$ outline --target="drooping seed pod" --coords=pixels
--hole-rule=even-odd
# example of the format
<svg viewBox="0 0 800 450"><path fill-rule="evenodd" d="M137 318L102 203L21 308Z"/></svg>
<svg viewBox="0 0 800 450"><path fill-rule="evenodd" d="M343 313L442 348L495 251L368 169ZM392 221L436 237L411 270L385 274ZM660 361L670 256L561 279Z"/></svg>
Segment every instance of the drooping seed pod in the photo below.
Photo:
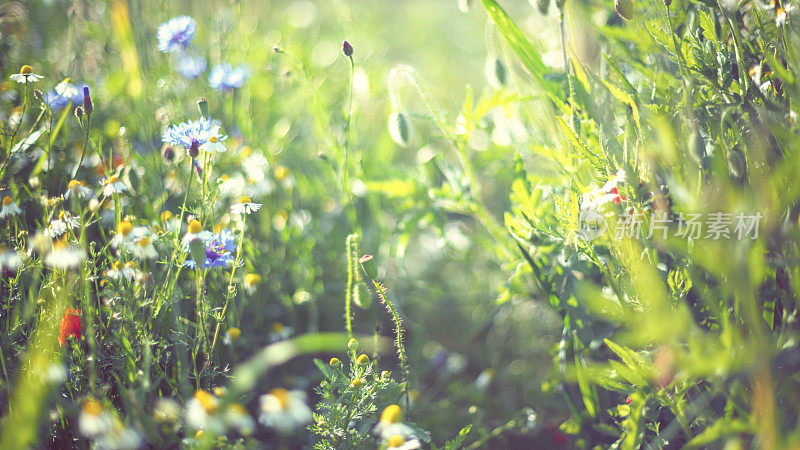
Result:
<svg viewBox="0 0 800 450"><path fill-rule="evenodd" d="M634 15L634 5L632 0L615 0L615 10L618 15L623 19L627 21L632 19Z"/></svg>
<svg viewBox="0 0 800 450"><path fill-rule="evenodd" d="M707 155L706 148L706 144L705 140L701 134L694 130L689 137L688 146L689 154L698 164L703 165L705 162Z"/></svg>
<svg viewBox="0 0 800 450"><path fill-rule="evenodd" d="M407 147L410 141L411 129L410 123L405 113L398 111L396 111L389 115L388 123L388 127L390 135L395 142L402 147Z"/></svg>
<svg viewBox="0 0 800 450"><path fill-rule="evenodd" d="M506 85L507 73L505 65L500 58L492 57L487 59L485 69L485 74L490 85L497 89L504 87Z"/></svg>
<svg viewBox="0 0 800 450"><path fill-rule="evenodd" d="M354 48L352 46L349 42L345 40L342 44L342 53L347 57L352 57L352 56L354 52Z"/></svg>
<svg viewBox="0 0 800 450"><path fill-rule="evenodd" d="M731 177L737 180L743 180L747 173L747 164L745 154L738 145L728 151L727 158L728 167Z"/></svg>
<svg viewBox="0 0 800 450"><path fill-rule="evenodd" d="M535 5L538 10L541 14L546 14L549 8L550 2L550 0L535 0Z"/></svg>

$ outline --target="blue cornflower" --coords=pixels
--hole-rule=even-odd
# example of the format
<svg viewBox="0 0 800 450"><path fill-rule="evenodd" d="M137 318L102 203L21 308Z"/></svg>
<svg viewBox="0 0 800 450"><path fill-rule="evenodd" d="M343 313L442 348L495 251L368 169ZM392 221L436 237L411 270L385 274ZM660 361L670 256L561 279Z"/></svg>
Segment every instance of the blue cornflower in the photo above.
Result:
<svg viewBox="0 0 800 450"><path fill-rule="evenodd" d="M217 141L222 141L228 138L219 132L220 128L220 124L217 120L203 117L195 121L190 120L179 124L170 126L163 134L162 141L176 146L179 145L188 150L195 144L197 148L201 147L213 139Z"/></svg>
<svg viewBox="0 0 800 450"><path fill-rule="evenodd" d="M206 60L201 56L193 56L183 53L178 57L177 64L177 71L186 78L191 79L196 78L206 70L207 66Z"/></svg>
<svg viewBox="0 0 800 450"><path fill-rule="evenodd" d="M196 30L196 22L190 16L180 16L171 19L159 26L157 33L158 45L158 49L163 52L177 52L185 50L194 37Z"/></svg>
<svg viewBox="0 0 800 450"><path fill-rule="evenodd" d="M234 235L226 229L222 229L219 233L213 233L209 231L203 231L197 234L196 238L202 240L205 246L205 258L202 265L202 269L210 269L218 267L229 267L233 261L236 244ZM197 263L189 256L184 265L193 269L197 267ZM188 243L185 248L188 250Z"/></svg>
<svg viewBox="0 0 800 450"><path fill-rule="evenodd" d="M209 85L216 90L225 91L230 91L241 87L246 79L250 76L249 70L246 65L241 65L234 67L227 63L226 63L215 66L211 71L209 77Z"/></svg>

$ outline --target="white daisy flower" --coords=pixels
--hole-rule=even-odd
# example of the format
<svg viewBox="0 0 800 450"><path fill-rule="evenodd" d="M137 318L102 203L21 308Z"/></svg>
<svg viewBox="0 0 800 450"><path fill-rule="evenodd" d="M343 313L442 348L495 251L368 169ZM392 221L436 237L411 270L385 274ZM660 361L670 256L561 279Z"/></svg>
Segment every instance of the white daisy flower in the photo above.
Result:
<svg viewBox="0 0 800 450"><path fill-rule="evenodd" d="M111 417L99 401L92 399L87 399L83 405L81 414L79 420L78 426L80 433L87 437L96 437L107 433L111 430L112 422Z"/></svg>
<svg viewBox="0 0 800 450"><path fill-rule="evenodd" d="M97 449L134 450L140 448L142 441L141 437L137 431L132 428L124 426L118 421L113 428L107 433L95 440L93 448Z"/></svg>
<svg viewBox="0 0 800 450"><path fill-rule="evenodd" d="M11 196L4 196L2 200L2 207L0 210L0 218L4 218L8 216L15 216L20 214L21 210L14 201Z"/></svg>
<svg viewBox="0 0 800 450"><path fill-rule="evenodd" d="M156 401L153 414L155 420L162 423L175 423L180 418L181 414L180 405L175 400L168 398L161 398Z"/></svg>
<svg viewBox="0 0 800 450"><path fill-rule="evenodd" d="M249 414L244 406L238 403L232 403L227 408L224 415L224 421L228 427L236 429L240 434L245 435L251 434L255 427L255 422Z"/></svg>
<svg viewBox="0 0 800 450"><path fill-rule="evenodd" d="M138 258L143 259L155 259L158 255L158 254L153 244L152 245L151 237L143 236L126 247Z"/></svg>
<svg viewBox="0 0 800 450"><path fill-rule="evenodd" d="M32 67L28 65L23 65L18 74L11 74L10 79L18 83L24 84L32 82L36 82L43 78L43 76L33 73Z"/></svg>
<svg viewBox="0 0 800 450"><path fill-rule="evenodd" d="M197 390L193 398L186 403L186 421L190 428L198 430L206 430L215 434L219 434L223 433L225 427L223 422L217 415L220 405L220 401L218 397L208 392L201 390Z"/></svg>
<svg viewBox="0 0 800 450"><path fill-rule="evenodd" d="M106 273L107 278L116 281L123 280L130 281L136 278L138 271L138 265L132 261L124 264L120 261L114 261L111 268Z"/></svg>
<svg viewBox="0 0 800 450"><path fill-rule="evenodd" d="M20 263L20 259L16 252L8 250L3 244L0 244L0 272L8 269L10 270L14 270L18 267Z"/></svg>
<svg viewBox="0 0 800 450"><path fill-rule="evenodd" d="M228 137L223 135L221 139L215 136L211 136L208 141L200 147L200 149L210 153L213 152L225 152L227 149L221 141L226 139Z"/></svg>
<svg viewBox="0 0 800 450"><path fill-rule="evenodd" d="M252 202L250 198L246 196L242 196L238 203L231 205L231 212L234 214L249 214L260 209L263 204Z"/></svg>
<svg viewBox="0 0 800 450"><path fill-rule="evenodd" d="M223 339L223 343L226 345L231 345L237 340L238 340L241 335L241 330L236 327L232 327L227 330Z"/></svg>
<svg viewBox="0 0 800 450"><path fill-rule="evenodd" d="M387 440L395 436L400 436L405 439L413 436L413 429L407 425L402 421L403 417L402 408L398 405L394 404L387 406L383 411L379 423L375 426L374 431L384 439Z"/></svg>
<svg viewBox="0 0 800 450"><path fill-rule="evenodd" d="M102 181L102 194L109 197L114 194L118 194L126 191L129 189L127 185L118 178L120 177L113 175L106 179Z"/></svg>
<svg viewBox="0 0 800 450"><path fill-rule="evenodd" d="M384 441L386 441L387 449L404 450L411 450L420 448L420 443L417 439L413 439L407 440L405 436L399 434L391 436Z"/></svg>
<svg viewBox="0 0 800 450"><path fill-rule="evenodd" d="M128 250L129 245L139 241L141 239L150 235L149 231L146 227L134 226L130 221L122 220L117 225L115 234L111 241L112 247L117 248L123 247Z"/></svg>
<svg viewBox="0 0 800 450"><path fill-rule="evenodd" d="M54 91L60 96L65 98L72 99L78 95L80 91L76 86L72 84L70 78L66 78L55 86Z"/></svg>
<svg viewBox="0 0 800 450"><path fill-rule="evenodd" d="M255 273L250 273L245 276L243 282L244 288L247 293L250 294L254 293L261 280L261 276Z"/></svg>
<svg viewBox="0 0 800 450"><path fill-rule="evenodd" d="M68 211L62 210L59 214L58 219L53 220L45 230L44 233L47 237L55 238L63 234L69 230L78 228L80 226L80 222L78 218L70 214Z"/></svg>
<svg viewBox="0 0 800 450"><path fill-rule="evenodd" d="M280 388L275 388L267 394L260 396L260 402L261 412L258 419L260 423L268 427L272 427L282 433L288 433L298 427L309 423L312 419L312 412L305 402L306 396L304 392L297 390L290 391Z"/></svg>
<svg viewBox="0 0 800 450"><path fill-rule="evenodd" d="M64 270L78 265L86 258L86 254L84 250L68 245L65 240L55 242L49 253L46 255L44 260L46 264L54 268Z"/></svg>
<svg viewBox="0 0 800 450"><path fill-rule="evenodd" d="M86 182L72 179L68 184L67 189L64 195L64 199L68 199L72 196L75 196L77 198L86 198L92 194L92 189L87 186Z"/></svg>

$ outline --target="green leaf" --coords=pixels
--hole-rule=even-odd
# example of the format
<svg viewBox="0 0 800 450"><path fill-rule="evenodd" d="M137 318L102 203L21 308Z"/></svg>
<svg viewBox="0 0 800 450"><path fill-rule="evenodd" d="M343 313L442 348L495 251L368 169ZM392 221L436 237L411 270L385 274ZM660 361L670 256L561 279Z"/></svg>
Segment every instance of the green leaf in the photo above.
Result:
<svg viewBox="0 0 800 450"><path fill-rule="evenodd" d="M562 105L563 94L560 86L553 82L544 78L549 71L543 62L540 54L517 26L508 16L495 0L482 0L483 7L504 37L511 48L525 67L531 74L537 83L557 104Z"/></svg>
<svg viewBox="0 0 800 450"><path fill-rule="evenodd" d="M702 10L698 10L698 15L701 27L703 31L705 38L715 43L715 45L719 50L719 44L716 37L716 28L714 22L711 18L709 14Z"/></svg>

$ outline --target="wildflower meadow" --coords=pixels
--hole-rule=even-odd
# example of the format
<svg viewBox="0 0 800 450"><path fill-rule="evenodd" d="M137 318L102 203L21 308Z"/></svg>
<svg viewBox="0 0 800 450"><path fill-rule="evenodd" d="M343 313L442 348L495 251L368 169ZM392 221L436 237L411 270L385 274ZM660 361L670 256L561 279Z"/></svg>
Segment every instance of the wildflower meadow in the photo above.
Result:
<svg viewBox="0 0 800 450"><path fill-rule="evenodd" d="M800 449L800 20L798 0L284 0L280 1L26 0L0 3L0 449L533 449Z"/></svg>

